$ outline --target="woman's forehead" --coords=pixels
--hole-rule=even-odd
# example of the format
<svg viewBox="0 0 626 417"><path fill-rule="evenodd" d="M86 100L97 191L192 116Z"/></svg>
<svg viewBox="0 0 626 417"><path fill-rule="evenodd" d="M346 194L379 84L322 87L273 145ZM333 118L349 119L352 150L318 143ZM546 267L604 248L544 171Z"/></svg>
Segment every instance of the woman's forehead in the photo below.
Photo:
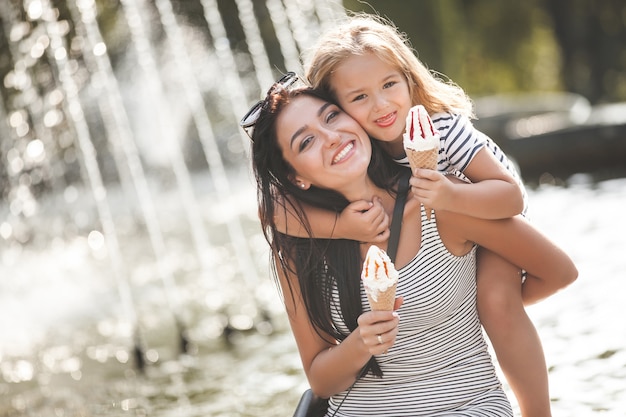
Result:
<svg viewBox="0 0 626 417"><path fill-rule="evenodd" d="M290 119L304 120L319 117L321 110L327 102L316 97L305 95L299 95L294 97L286 104L278 117L279 119L286 118L285 115Z"/></svg>
<svg viewBox="0 0 626 417"><path fill-rule="evenodd" d="M320 98L306 94L299 94L291 99L289 104L300 103L300 106L305 106L318 107L327 102Z"/></svg>
<svg viewBox="0 0 626 417"><path fill-rule="evenodd" d="M301 95L293 98L283 107L278 116L276 121L277 125L277 135L279 143L282 143L281 147L285 146L289 147L294 135L312 122L317 116L318 109L324 104L324 101L308 96Z"/></svg>

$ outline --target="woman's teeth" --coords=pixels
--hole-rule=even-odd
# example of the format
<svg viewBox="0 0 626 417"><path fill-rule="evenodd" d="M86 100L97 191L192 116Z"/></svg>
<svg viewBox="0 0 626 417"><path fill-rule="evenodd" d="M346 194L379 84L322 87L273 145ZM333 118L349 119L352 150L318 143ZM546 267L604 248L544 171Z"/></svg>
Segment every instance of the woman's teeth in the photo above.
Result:
<svg viewBox="0 0 626 417"><path fill-rule="evenodd" d="M345 146L339 154L333 159L333 163L337 163L340 161L351 151L354 146L354 144L353 143L349 143L349 144Z"/></svg>

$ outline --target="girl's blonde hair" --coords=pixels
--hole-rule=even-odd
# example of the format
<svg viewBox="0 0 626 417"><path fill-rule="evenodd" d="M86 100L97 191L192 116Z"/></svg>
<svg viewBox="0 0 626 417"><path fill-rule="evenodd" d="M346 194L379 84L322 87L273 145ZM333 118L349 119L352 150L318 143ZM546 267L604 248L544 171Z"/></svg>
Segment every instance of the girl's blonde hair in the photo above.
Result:
<svg viewBox="0 0 626 417"><path fill-rule="evenodd" d="M330 82L332 73L345 59L351 56L372 53L384 62L398 69L406 77L413 105L422 104L430 114L441 112L448 112L473 117L472 102L461 87L449 80L445 80L427 69L425 65L418 59L405 34L401 33L393 23L377 15L361 13L348 16L347 20L332 30L324 33L308 54L305 65L305 75L311 85L337 99Z"/></svg>

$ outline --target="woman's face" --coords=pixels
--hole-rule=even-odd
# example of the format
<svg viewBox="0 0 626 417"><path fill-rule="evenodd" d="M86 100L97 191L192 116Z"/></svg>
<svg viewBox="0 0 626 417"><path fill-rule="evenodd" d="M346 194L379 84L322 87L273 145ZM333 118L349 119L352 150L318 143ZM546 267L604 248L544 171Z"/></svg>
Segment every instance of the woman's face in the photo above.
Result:
<svg viewBox="0 0 626 417"><path fill-rule="evenodd" d="M311 96L302 95L295 98L283 108L276 121L278 143L284 158L294 170L297 175L292 179L297 186L307 189L312 185L322 188L335 190L347 197L349 193L349 187L354 185L358 179L366 179L367 170L371 157L371 145L369 137L359 124L336 105Z"/></svg>

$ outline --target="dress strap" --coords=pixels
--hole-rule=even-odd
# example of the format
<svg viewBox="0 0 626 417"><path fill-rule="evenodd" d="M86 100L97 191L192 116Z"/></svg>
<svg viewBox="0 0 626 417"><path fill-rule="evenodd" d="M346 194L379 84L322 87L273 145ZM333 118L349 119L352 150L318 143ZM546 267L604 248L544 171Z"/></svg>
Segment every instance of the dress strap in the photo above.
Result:
<svg viewBox="0 0 626 417"><path fill-rule="evenodd" d="M387 253L391 261L394 262L398 247L400 230L402 222L403 213L409 188L409 180L412 172L406 169L400 176L397 195L392 218L392 222L390 228L390 235L387 249Z"/></svg>

